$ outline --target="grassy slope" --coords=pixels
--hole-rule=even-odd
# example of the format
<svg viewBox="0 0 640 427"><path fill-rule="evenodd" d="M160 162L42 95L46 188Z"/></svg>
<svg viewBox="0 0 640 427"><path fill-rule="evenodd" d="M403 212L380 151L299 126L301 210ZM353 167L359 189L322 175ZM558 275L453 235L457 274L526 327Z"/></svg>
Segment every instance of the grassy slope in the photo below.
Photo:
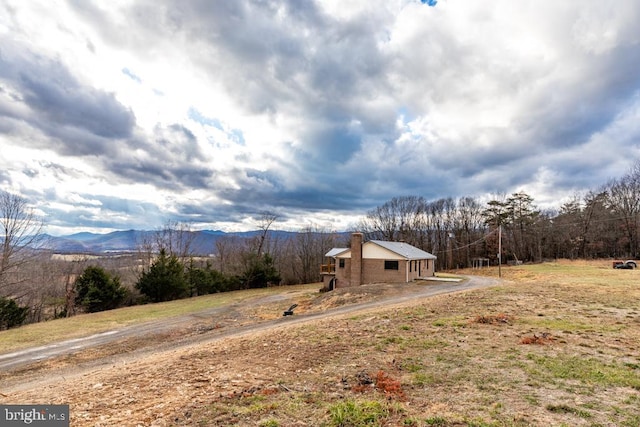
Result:
<svg viewBox="0 0 640 427"><path fill-rule="evenodd" d="M282 292L282 287L259 289L221 293L168 302L129 307L97 313L83 314L73 317L32 324L0 332L0 354L27 347L43 345L63 340L91 335L139 323L170 318L197 312L239 302L244 300ZM319 284L286 287L289 292L318 290Z"/></svg>

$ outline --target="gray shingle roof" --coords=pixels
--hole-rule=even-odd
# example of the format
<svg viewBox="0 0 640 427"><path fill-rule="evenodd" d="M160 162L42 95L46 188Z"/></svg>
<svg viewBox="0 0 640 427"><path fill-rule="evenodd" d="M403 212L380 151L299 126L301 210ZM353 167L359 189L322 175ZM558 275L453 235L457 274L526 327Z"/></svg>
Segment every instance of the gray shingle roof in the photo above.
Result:
<svg viewBox="0 0 640 427"><path fill-rule="evenodd" d="M332 248L330 251L325 254L325 257L333 257L344 252L349 250L349 248Z"/></svg>
<svg viewBox="0 0 640 427"><path fill-rule="evenodd" d="M370 242L382 247L399 255L408 260L429 259L437 259L436 256L406 243L375 240L371 240ZM334 248L325 254L325 257L335 257L345 252L350 251L350 248Z"/></svg>
<svg viewBox="0 0 640 427"><path fill-rule="evenodd" d="M437 259L436 256L415 247L406 243L400 242L394 242L375 240L371 240L370 242L382 247L404 257L409 260L426 259Z"/></svg>

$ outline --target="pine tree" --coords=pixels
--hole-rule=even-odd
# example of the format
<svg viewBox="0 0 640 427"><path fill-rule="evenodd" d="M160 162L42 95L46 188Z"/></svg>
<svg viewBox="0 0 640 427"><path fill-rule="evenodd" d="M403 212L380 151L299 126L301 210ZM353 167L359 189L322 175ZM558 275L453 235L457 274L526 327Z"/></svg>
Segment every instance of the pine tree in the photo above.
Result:
<svg viewBox="0 0 640 427"><path fill-rule="evenodd" d="M148 297L153 302L169 301L182 298L188 295L188 284L185 277L184 266L175 255L167 255L166 251L162 249L158 257L153 263L148 271L144 271L135 286L140 292Z"/></svg>
<svg viewBox="0 0 640 427"><path fill-rule="evenodd" d="M13 299L0 297L0 330L7 329L21 325L25 320L29 310L29 307L20 307Z"/></svg>
<svg viewBox="0 0 640 427"><path fill-rule="evenodd" d="M87 312L95 312L113 309L118 307L124 299L127 293L126 289L121 285L118 277L113 277L102 268L97 266L89 266L84 271L76 280L75 284L76 292L76 296L75 301L77 305L82 306Z"/></svg>

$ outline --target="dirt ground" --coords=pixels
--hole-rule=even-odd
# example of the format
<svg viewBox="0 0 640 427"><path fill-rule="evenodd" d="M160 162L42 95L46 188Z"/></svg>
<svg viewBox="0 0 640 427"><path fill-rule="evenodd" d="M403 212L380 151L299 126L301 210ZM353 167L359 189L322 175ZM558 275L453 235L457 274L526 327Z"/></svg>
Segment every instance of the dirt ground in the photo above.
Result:
<svg viewBox="0 0 640 427"><path fill-rule="evenodd" d="M297 323L281 318L275 308L290 302L279 300L248 307L236 313L235 322L268 321L277 323L277 327L249 329L240 334L206 341L201 336L219 333L232 319L207 319L148 338L149 342L129 339L13 370L4 374L1 399L5 403L70 404L72 426L139 426L218 425L265 426L366 425L380 425L451 426L554 425L589 426L640 425L640 305L623 303L626 290L615 290L617 304L608 304L612 296L581 292L576 296L569 285L548 287L535 276L495 287L391 303ZM311 313L400 294L408 295L420 288L386 285L317 295L301 301L296 313ZM550 376L546 363L575 364L574 369L590 369L579 364L578 360L593 360L595 369L617 380L599 383L591 373ZM368 417L359 418L348 410L378 410ZM341 401L353 406L338 406Z"/></svg>

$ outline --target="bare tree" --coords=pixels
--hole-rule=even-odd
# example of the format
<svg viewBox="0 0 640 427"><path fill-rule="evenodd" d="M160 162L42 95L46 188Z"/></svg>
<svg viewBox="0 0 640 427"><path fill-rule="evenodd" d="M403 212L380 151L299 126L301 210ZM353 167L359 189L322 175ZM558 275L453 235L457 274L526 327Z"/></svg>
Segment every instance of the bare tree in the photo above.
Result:
<svg viewBox="0 0 640 427"><path fill-rule="evenodd" d="M245 241L237 236L233 235L226 235L216 239L215 243L216 257L216 263L219 271L224 274L237 274L240 269L242 254L245 250Z"/></svg>
<svg viewBox="0 0 640 427"><path fill-rule="evenodd" d="M460 233L460 238L464 244L464 250L459 254L463 259L463 265L470 265L472 257L478 255L474 252L476 249L472 243L481 238L484 230L482 218L482 206L477 200L471 197L461 197L458 202L458 224L456 231Z"/></svg>
<svg viewBox="0 0 640 427"><path fill-rule="evenodd" d="M0 296L6 296L9 287L20 282L18 269L37 255L36 249L41 245L43 237L43 222L28 205L26 199L18 195L4 191L0 191L0 242L2 246L2 252L0 256Z"/></svg>
<svg viewBox="0 0 640 427"><path fill-rule="evenodd" d="M370 238L394 241L404 241L413 244L419 245L419 231L423 228L425 208L425 202L424 198L415 196L404 196L393 198L382 205L368 212L366 216L357 227L361 230Z"/></svg>
<svg viewBox="0 0 640 427"><path fill-rule="evenodd" d="M626 234L627 242L627 252L629 256L635 257L638 252L640 213L640 162L637 162L627 174L621 178L610 183L609 188L609 200L610 206L613 210L621 219Z"/></svg>
<svg viewBox="0 0 640 427"><path fill-rule="evenodd" d="M161 228L156 231L155 236L155 245L158 252L164 248L168 255L175 255L183 262L192 255L192 247L195 235L192 231L190 224L169 220Z"/></svg>
<svg viewBox="0 0 640 427"><path fill-rule="evenodd" d="M261 214L259 226L261 233L258 237L257 246L256 252L258 256L262 255L271 225L278 219L277 215L271 212L266 211Z"/></svg>
<svg viewBox="0 0 640 427"><path fill-rule="evenodd" d="M318 281L320 276L320 267L324 260L324 254L337 244L337 235L314 225L309 225L298 232L295 238L291 243L293 247L293 252L288 259L295 260L291 264L297 283L312 283Z"/></svg>

